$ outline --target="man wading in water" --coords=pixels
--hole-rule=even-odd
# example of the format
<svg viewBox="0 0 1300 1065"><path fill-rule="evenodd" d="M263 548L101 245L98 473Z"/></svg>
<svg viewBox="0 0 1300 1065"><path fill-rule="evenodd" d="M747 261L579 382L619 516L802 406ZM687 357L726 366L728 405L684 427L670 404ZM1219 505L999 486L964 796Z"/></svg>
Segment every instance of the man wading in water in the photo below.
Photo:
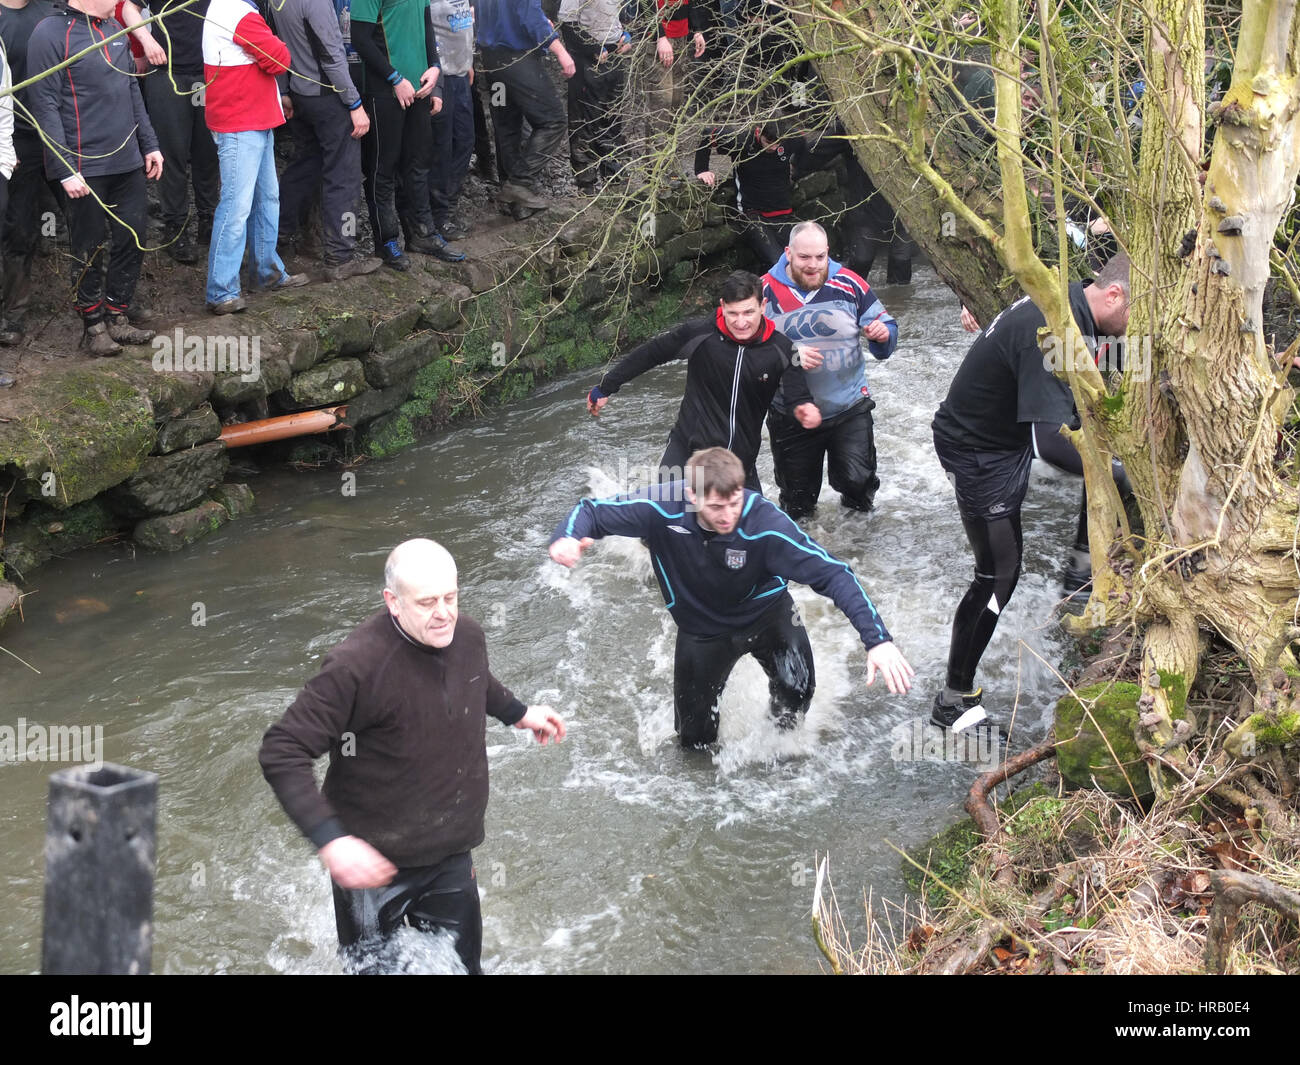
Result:
<svg viewBox="0 0 1300 1065"><path fill-rule="evenodd" d="M265 776L290 817L315 846L333 881L338 938L354 962L405 923L423 930L448 929L455 935L457 951L470 975L479 973L482 930L478 891L470 851L483 841L488 788L484 719L488 713L507 725L530 730L542 744L565 737L565 722L547 706L526 707L490 674L482 627L459 614L457 571L450 553L430 539L415 539L396 546L387 560L383 595L387 609L374 614L333 650L281 719L265 733L259 759ZM331 758L323 789L316 788L311 762L328 751Z"/></svg>
<svg viewBox="0 0 1300 1065"><path fill-rule="evenodd" d="M642 492L603 500L582 499L555 531L549 548L552 560L572 568L595 539L614 534L644 539L666 604L678 627L674 671L674 723L683 747L701 747L716 741L719 723L718 702L733 666L744 654L752 654L769 678L770 710L781 729L793 728L808 709L816 685L809 637L787 588L787 579L802 582L833 601L856 628L867 651L867 685L881 672L891 693L908 692L914 671L893 643L877 611L851 569L803 533L783 511L757 493L744 488L745 472L739 458L722 448L710 448L693 454L687 463L685 484L654 486Z"/></svg>
<svg viewBox="0 0 1300 1065"><path fill-rule="evenodd" d="M694 451L710 447L727 447L743 462L746 487L761 493L756 463L762 437L763 419L779 391L801 426L814 429L822 420L791 343L764 317L760 278L743 270L730 273L721 287L716 315L689 320L633 349L617 362L587 394L588 411L596 417L621 387L653 367L682 358L688 362L685 392L660 465L660 483L680 482L685 461Z"/></svg>

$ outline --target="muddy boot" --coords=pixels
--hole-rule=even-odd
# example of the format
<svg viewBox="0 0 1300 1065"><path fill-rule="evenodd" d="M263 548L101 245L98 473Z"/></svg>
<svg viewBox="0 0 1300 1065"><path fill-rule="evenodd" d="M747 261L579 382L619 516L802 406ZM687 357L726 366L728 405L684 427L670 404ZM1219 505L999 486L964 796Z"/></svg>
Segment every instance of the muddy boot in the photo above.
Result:
<svg viewBox="0 0 1300 1065"><path fill-rule="evenodd" d="M106 322L101 320L91 324L86 324L80 346L87 349L90 355L98 357L108 357L120 354L123 349L111 336Z"/></svg>
<svg viewBox="0 0 1300 1065"><path fill-rule="evenodd" d="M113 340L121 344L143 344L152 340L156 335L153 330L139 328L132 324L126 314L115 314L108 316L107 330Z"/></svg>
<svg viewBox="0 0 1300 1065"><path fill-rule="evenodd" d="M4 263L3 293L0 299L3 303L6 320L21 329L31 298L31 281L30 274L31 264L25 257L5 255Z"/></svg>

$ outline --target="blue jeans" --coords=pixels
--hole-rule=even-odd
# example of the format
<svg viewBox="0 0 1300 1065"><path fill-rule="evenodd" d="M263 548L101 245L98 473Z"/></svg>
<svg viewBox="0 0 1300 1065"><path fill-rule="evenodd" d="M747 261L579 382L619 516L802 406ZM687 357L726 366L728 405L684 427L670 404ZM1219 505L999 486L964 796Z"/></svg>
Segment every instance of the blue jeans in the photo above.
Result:
<svg viewBox="0 0 1300 1065"><path fill-rule="evenodd" d="M241 294L240 272L247 240L251 236L254 284L271 285L285 275L285 268L276 251L279 216L279 189L274 160L274 134L270 129L229 133L215 133L221 181L220 199L215 213L209 255L206 297L208 303L215 304L236 298Z"/></svg>

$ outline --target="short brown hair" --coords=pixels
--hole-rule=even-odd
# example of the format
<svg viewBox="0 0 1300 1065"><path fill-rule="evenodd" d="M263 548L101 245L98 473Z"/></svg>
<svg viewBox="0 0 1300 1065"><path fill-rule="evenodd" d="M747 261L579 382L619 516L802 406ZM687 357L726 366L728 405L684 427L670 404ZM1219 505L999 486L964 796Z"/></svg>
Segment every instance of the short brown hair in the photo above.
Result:
<svg viewBox="0 0 1300 1065"><path fill-rule="evenodd" d="M1130 275L1131 269L1129 256L1123 252L1118 252L1096 273L1094 282L1100 289L1115 284L1120 284L1127 299L1130 295Z"/></svg>
<svg viewBox="0 0 1300 1065"><path fill-rule="evenodd" d="M711 495L730 497L744 485L745 473L742 463L734 454L725 448L715 447L694 452L686 464L686 483L695 493L697 498L704 499Z"/></svg>

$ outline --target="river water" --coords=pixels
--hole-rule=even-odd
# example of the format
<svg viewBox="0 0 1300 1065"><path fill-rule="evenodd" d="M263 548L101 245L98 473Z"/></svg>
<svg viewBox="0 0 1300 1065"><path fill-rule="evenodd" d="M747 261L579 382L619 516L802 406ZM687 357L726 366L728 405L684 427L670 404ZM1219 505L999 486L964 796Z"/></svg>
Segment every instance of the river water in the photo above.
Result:
<svg viewBox="0 0 1300 1065"><path fill-rule="evenodd" d="M565 744L541 749L525 733L488 722L492 791L485 844L475 851L485 922L486 972L818 972L820 958L808 933L815 857L827 854L850 933L863 929L861 891L896 900L905 894L895 848L915 846L955 820L977 769L968 763L899 759L942 678L951 618L972 566L949 485L931 449L929 421L971 339L958 325L959 303L926 267L911 286L877 290L902 328L898 353L871 368L882 484L874 514L844 512L827 486L807 530L831 551L851 561L919 677L907 697L864 686L864 656L854 631L829 601L795 587L816 653L818 689L804 726L782 735L766 719L766 678L750 659L737 666L724 698L718 752L682 752L672 736L672 628L639 543L603 540L571 574L546 558L548 534L579 496L615 489L624 469L656 462L679 400L685 368L670 364L629 385L594 422L582 404L591 371L550 382L528 400L437 435L392 460L357 467L354 494L340 471L272 471L253 479L257 511L177 555L149 555L119 543L83 552L38 572L24 623L10 622L0 643L41 673L0 654L0 724L102 725L105 759L160 775L155 972L339 972L327 875L263 782L255 756L261 737L330 648L380 605L383 558L399 540L434 536L458 557L463 611L485 624L494 673L527 702L554 704L570 723ZM1005 723L1016 703L1015 746L1042 738L1059 685L1051 667L1064 648L1053 621L1076 512L1078 482L1037 470L1025 509L1026 571L981 667L990 711ZM31 761L0 765L0 857L7 904L0 915L0 972L31 972L39 968L46 778L54 765ZM396 945L408 969L439 970L451 965L446 945L411 932ZM759 462L764 485L774 485L766 444Z"/></svg>

